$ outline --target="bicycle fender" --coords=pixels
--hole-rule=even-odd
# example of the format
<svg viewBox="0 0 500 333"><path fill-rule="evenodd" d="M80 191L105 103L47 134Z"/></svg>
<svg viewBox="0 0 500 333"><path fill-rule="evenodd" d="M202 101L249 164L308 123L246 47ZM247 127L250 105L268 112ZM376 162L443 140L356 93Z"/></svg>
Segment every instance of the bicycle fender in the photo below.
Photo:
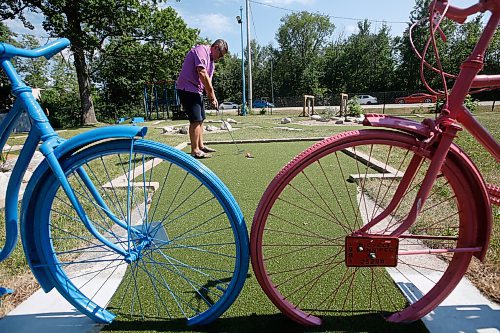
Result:
<svg viewBox="0 0 500 333"><path fill-rule="evenodd" d="M67 154L72 153L86 145L107 139L124 138L145 137L147 131L147 127L142 127L127 125L121 126L103 127L79 134L70 139L65 141L54 150L54 153L58 158Z"/></svg>
<svg viewBox="0 0 500 333"><path fill-rule="evenodd" d="M408 119L400 117L388 115L380 114L366 114L363 122L363 126L381 127L395 129L411 134L415 135L420 138L427 138L431 136L432 132L432 128L434 125L430 119L426 119L423 123L421 123Z"/></svg>
<svg viewBox="0 0 500 333"><path fill-rule="evenodd" d="M43 160L33 174L27 186L22 200L20 222L20 231L22 239L23 247L27 261L35 277L44 291L49 292L54 286L44 264L41 252L43 244L36 244L35 230L37 221L36 216L36 205L39 200L44 200L39 193L41 187L51 174L51 170L46 160ZM90 144L103 140L112 139L144 137L147 131L147 127L127 126L118 126L98 128L78 135L61 143L54 151L55 156L59 159L69 156L80 149Z"/></svg>
<svg viewBox="0 0 500 333"><path fill-rule="evenodd" d="M486 255L490 239L492 229L493 219L491 203L486 184L478 168L466 153L459 147L455 144L452 144L448 157L455 160L456 162L467 175L467 177L463 181L469 183L472 190L470 197L475 203L474 207L469 208L475 210L474 216L476 217L476 221L470 221L470 223L476 223L477 227L475 238L476 238L476 246L482 247L481 252L475 252L474 256L483 261Z"/></svg>

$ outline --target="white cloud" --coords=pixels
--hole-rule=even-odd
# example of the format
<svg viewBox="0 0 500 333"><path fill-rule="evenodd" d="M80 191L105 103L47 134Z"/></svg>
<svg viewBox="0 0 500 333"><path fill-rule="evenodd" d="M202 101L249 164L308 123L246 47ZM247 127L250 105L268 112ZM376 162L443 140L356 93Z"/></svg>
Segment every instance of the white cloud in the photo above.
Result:
<svg viewBox="0 0 500 333"><path fill-rule="evenodd" d="M224 38L224 36L229 34L232 35L240 32L237 29L237 23L235 18L226 16L222 14L218 13L210 13L199 15L194 15L186 14L184 11L178 10L177 11L181 17L182 17L189 27L196 28L200 30L200 37L207 37L210 39L214 40L218 38Z"/></svg>
<svg viewBox="0 0 500 333"><path fill-rule="evenodd" d="M194 18L197 22L198 27L202 32L206 31L210 31L212 35L215 34L222 34L227 33L234 29L236 25L236 20L234 19L230 20L228 17L218 13L214 13L216 14L211 14L201 15Z"/></svg>
<svg viewBox="0 0 500 333"><path fill-rule="evenodd" d="M5 25L6 23L7 28L14 32L18 32L22 30L26 30L20 20L12 20L9 19L4 21Z"/></svg>
<svg viewBox="0 0 500 333"><path fill-rule="evenodd" d="M5 20L4 22L9 29L13 32L20 34L26 34L33 35L39 38L46 38L48 34L42 27L43 15L29 11L25 15L26 19L36 28L32 30L25 28L21 20L15 19L17 20Z"/></svg>

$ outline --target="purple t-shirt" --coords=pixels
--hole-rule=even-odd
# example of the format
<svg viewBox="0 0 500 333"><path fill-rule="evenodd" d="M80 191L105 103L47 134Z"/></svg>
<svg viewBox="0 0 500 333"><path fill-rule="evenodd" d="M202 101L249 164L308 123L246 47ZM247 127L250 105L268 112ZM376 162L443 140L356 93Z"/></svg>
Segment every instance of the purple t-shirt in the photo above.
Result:
<svg viewBox="0 0 500 333"><path fill-rule="evenodd" d="M210 57L210 45L197 45L188 52L186 56L180 73L176 83L177 85L177 89L198 93L203 93L204 87L203 83L201 82L197 71L197 67L202 67L206 69L210 78L212 78L214 70L214 63Z"/></svg>

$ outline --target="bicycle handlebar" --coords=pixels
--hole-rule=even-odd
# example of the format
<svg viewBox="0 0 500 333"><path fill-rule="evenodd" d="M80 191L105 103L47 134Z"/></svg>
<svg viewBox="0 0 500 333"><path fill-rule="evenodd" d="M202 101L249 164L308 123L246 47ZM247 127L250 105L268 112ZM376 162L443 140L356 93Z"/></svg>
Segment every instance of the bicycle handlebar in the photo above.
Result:
<svg viewBox="0 0 500 333"><path fill-rule="evenodd" d="M62 38L49 43L43 46L33 49L26 49L18 48L12 45L5 43L0 43L0 58L10 58L18 56L29 58L45 57L46 59L50 59L50 58L70 45L70 41L66 38Z"/></svg>
<svg viewBox="0 0 500 333"><path fill-rule="evenodd" d="M442 14L445 12L445 16L450 19L460 24L464 23L468 16L472 15L479 12L484 12L482 1L476 4L466 8L461 8L449 5L447 0L435 0L435 10ZM433 5L431 2L431 9Z"/></svg>

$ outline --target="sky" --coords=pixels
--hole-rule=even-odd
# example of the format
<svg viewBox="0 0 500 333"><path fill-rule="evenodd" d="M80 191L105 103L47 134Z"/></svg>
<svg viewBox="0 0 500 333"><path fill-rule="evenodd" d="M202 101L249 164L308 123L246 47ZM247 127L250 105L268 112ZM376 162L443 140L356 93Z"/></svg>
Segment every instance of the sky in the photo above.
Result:
<svg viewBox="0 0 500 333"><path fill-rule="evenodd" d="M371 20L372 28L376 29L382 26L384 20L391 28L391 33L396 35L401 34L407 26L404 22L408 21L409 14L414 4L414 0L278 0L253 0L249 2L250 14L250 31L251 39L255 39L261 46L271 44L276 48L278 45L275 37L281 23L282 18L295 12L306 11L330 16L331 21L336 26L334 38L342 33L347 36L356 31L358 21L365 19ZM227 40L231 53L241 53L241 34L240 27L235 17L240 14L240 6L243 10L243 37L245 46L247 42L246 33L247 24L246 19L246 0L214 0L210 1L188 0L182 0L178 2L169 0L168 4L176 10L189 26L200 29L200 37L207 37L211 40L222 38Z"/></svg>
<svg viewBox="0 0 500 333"><path fill-rule="evenodd" d="M357 22L366 19L370 20L373 31L377 31L384 22L390 27L392 36L401 35L406 28L410 13L416 0L249 0L250 16L250 35L258 44L278 46L275 37L283 17L295 12L306 11L328 15L336 27L332 39L336 39L340 35L348 36L357 30ZM189 26L200 30L200 36L213 41L218 38L224 39L228 42L231 53L241 55L241 30L235 16L240 15L240 7L243 7L243 39L246 46L246 0L182 0L178 2L174 0L168 0L167 5L174 8ZM5 22L11 30L18 33L29 33L43 38L47 34L40 28L33 32L23 28L19 20ZM450 0L451 4L459 6L468 6L474 4L476 0ZM33 24L40 27L41 17L33 14L28 17Z"/></svg>

